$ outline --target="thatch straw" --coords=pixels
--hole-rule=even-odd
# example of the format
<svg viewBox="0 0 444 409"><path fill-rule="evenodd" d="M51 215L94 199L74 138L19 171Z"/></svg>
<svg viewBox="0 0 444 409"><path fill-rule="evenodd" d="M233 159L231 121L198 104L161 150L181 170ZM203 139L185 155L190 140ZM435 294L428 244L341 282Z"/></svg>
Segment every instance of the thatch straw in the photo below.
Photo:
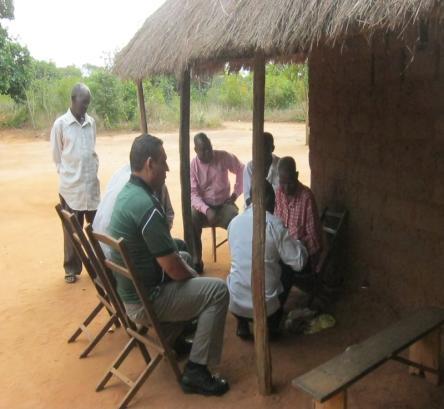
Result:
<svg viewBox="0 0 444 409"><path fill-rule="evenodd" d="M394 30L401 32L410 24L421 18L426 18L442 14L444 7L442 0L167 0L165 4L146 20L143 26L124 49L117 55L115 63L115 72L124 78L139 80L153 74L166 73L179 73L186 67L217 64L221 62L251 57L256 50L262 50L270 58L287 56L310 51L312 47L320 42L333 43L343 38L350 32L362 31L369 34L379 29Z"/></svg>

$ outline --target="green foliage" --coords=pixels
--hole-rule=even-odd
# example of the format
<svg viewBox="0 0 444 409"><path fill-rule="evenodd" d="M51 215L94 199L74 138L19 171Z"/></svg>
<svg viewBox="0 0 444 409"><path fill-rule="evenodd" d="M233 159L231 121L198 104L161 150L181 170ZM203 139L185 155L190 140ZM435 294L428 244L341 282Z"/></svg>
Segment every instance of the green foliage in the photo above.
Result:
<svg viewBox="0 0 444 409"><path fill-rule="evenodd" d="M2 18L9 19L13 19L14 17L14 10L13 1L11 0L0 0L0 19Z"/></svg>
<svg viewBox="0 0 444 409"><path fill-rule="evenodd" d="M26 47L21 46L20 44L11 40L8 35L7 31L0 26L0 94L6 94L12 97L17 102L22 102L25 98L25 91L29 84L31 79L31 58L29 52Z"/></svg>
<svg viewBox="0 0 444 409"><path fill-rule="evenodd" d="M57 68L53 62L33 61L31 66L32 80L26 89L24 101L14 104L11 99L8 106L0 104L0 126L19 126L25 122L36 128L50 127L56 117L65 112L70 103L70 91L75 83L84 82L91 88L92 99L89 111L95 117L99 127L108 129L121 127L139 130L140 117L137 100L137 89L133 82L120 80L107 68L86 65L82 67L83 73L76 67ZM253 74L247 70L239 73L225 73L211 77L193 80L191 86L191 126L197 128L218 127L225 120L251 120L252 115L253 83ZM265 116L268 121L284 121L305 120L307 109L307 70L305 65L278 65L268 64L266 70L266 97ZM143 81L147 117L150 129L177 129L180 115L180 100L177 80L170 76L159 76Z"/></svg>

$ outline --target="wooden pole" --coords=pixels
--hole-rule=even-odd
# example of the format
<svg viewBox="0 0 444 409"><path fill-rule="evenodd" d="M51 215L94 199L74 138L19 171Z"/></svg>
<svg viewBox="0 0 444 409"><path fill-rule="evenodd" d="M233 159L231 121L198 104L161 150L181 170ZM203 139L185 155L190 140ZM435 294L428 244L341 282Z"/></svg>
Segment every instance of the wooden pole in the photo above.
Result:
<svg viewBox="0 0 444 409"><path fill-rule="evenodd" d="M253 236L252 289L254 313L254 327L256 362L259 390L262 395L267 395L271 393L272 386L271 371L271 358L268 340L267 317L265 299L265 268L264 264L265 254L265 197L264 186L265 176L263 135L264 121L265 77L265 56L261 53L255 56L254 61L253 115L253 190L252 194L253 208Z"/></svg>
<svg viewBox="0 0 444 409"><path fill-rule="evenodd" d="M179 141L180 163L181 196L182 208L182 212L184 239L187 244L189 250L192 255L194 254L194 250L192 230L191 205L190 167L190 73L188 69L182 73L182 76L180 82L180 120Z"/></svg>
<svg viewBox="0 0 444 409"><path fill-rule="evenodd" d="M140 113L141 129L144 134L148 133L147 121L145 104L142 80L136 81L138 97L138 101Z"/></svg>

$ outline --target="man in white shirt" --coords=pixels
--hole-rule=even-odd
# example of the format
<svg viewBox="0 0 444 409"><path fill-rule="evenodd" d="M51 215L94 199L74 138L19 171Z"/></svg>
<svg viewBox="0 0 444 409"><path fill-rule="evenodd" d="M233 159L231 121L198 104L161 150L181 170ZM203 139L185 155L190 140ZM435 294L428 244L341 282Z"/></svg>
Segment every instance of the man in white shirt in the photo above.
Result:
<svg viewBox="0 0 444 409"><path fill-rule="evenodd" d="M59 195L62 208L74 213L82 226L85 218L88 222L92 222L100 199L100 189L98 177L98 157L95 151L96 133L95 120L86 113L90 102L91 96L89 88L83 84L76 84L71 93L71 106L65 114L57 118L53 126L50 138L53 158L59 177ZM64 230L64 259L65 281L70 284L76 282L76 275L80 274L82 267L81 261L75 251L70 239Z"/></svg>
<svg viewBox="0 0 444 409"><path fill-rule="evenodd" d="M279 186L279 182L278 163L280 158L273 154L275 148L274 143L274 139L272 134L268 132L264 132L263 135L264 143L265 165L265 172L267 175L266 180L272 185L275 192ZM244 169L243 178L243 190L245 203L245 207L248 207L251 202L251 196L250 194L252 177L253 173L253 162L251 161L247 163Z"/></svg>
<svg viewBox="0 0 444 409"><path fill-rule="evenodd" d="M130 179L131 171L130 164L128 163L116 171L112 176L108 184L104 195L98 207L93 223L93 227L94 231L105 234L109 234L108 228L110 223L114 206L118 195L124 186ZM164 209L170 230L172 229L175 214L171 202L168 190L165 184L164 184L160 192L155 194L163 208ZM187 251L186 244L181 240L175 238L175 241L179 251ZM108 248L104 248L105 254L108 252Z"/></svg>
<svg viewBox="0 0 444 409"><path fill-rule="evenodd" d="M285 263L295 271L301 271L306 263L308 256L307 250L301 241L292 239L280 219L273 215L275 200L274 190L268 181L265 181L266 231L265 254L265 296L269 330L271 336L278 334L279 324L282 317L283 307L291 287L284 288L283 283L289 280L282 280L281 262ZM235 217L231 222L228 228L228 239L231 256L231 266L227 281L230 294L229 310L235 315L238 321L237 335L245 340L251 338L248 322L253 318L253 308L251 282L253 222L253 210L251 204L242 214Z"/></svg>

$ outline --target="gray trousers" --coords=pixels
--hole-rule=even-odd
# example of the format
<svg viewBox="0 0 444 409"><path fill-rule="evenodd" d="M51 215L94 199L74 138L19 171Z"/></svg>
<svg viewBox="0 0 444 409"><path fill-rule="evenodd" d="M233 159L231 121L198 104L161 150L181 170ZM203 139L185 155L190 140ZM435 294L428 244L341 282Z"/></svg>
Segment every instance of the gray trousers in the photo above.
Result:
<svg viewBox="0 0 444 409"><path fill-rule="evenodd" d="M229 300L229 293L225 282L219 278L198 277L186 280L169 282L162 286L160 294L151 302L160 322L167 327L175 323L181 325L185 322L197 318L197 328L189 358L192 362L204 365L215 365L219 364L221 357L226 316ZM128 315L134 322L146 325L147 320L141 304L124 304Z"/></svg>
<svg viewBox="0 0 444 409"><path fill-rule="evenodd" d="M63 227L64 239L64 262L63 266L65 271L65 275L77 275L81 273L82 269L82 263L76 251L71 239L66 231ZM63 197L59 194L60 202L62 209L74 214L79 222L80 226L83 228L84 221L90 223L94 222L93 221L97 210L91 211L79 211L71 209L66 202Z"/></svg>

